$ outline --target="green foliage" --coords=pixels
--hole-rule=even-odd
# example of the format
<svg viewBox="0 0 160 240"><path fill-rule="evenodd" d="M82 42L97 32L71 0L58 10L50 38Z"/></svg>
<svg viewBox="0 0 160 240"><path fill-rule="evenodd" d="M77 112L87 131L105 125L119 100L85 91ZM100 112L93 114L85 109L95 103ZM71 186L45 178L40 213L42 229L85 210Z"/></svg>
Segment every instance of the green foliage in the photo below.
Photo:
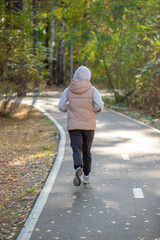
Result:
<svg viewBox="0 0 160 240"><path fill-rule="evenodd" d="M23 196L23 190L21 188L19 192L19 197L22 198Z"/></svg>
<svg viewBox="0 0 160 240"><path fill-rule="evenodd" d="M41 125L52 125L52 121L49 119L47 118L41 121Z"/></svg>
<svg viewBox="0 0 160 240"><path fill-rule="evenodd" d="M15 108L19 106L20 100L19 102L16 96L16 93L18 86L17 86L14 84L8 82L7 84L4 84L4 86L1 86L0 91L0 95L2 96L0 100L1 100L0 109L0 115L3 116L9 116ZM13 101L14 100L16 101Z"/></svg>
<svg viewBox="0 0 160 240"><path fill-rule="evenodd" d="M148 1L139 0L129 1L125 0L113 1L98 0L94 1L88 0L84 0L80 1L76 0L52 1L44 1L40 0L38 3L38 23L37 27L38 33L38 41L37 54L35 55L33 51L33 32L34 26L33 21L34 17L32 13L32 1L24 0L24 4L23 11L16 13L12 11L8 11L5 6L5 1L2 1L0 12L1 16L0 23L0 30L1 36L0 43L1 47L0 58L0 81L6 82L7 81L14 83L17 87L16 92L27 92L27 84L37 79L41 82L44 78L48 82L49 76L48 61L51 49L49 47L51 37L54 37L53 48L53 58L56 63L52 68L57 72L58 55L61 51L59 41L65 41L66 55L66 76L70 76L70 46L73 45L73 50L74 70L80 65L86 65L91 69L92 75L92 81L101 82L105 83L107 89L111 89L114 94L115 101L118 103L125 101L129 104L142 108L154 115L159 117L160 108L159 104L160 88L160 81L159 77L160 73L159 59L160 45L159 22L160 18L159 14L160 6L158 0L152 0ZM51 36L51 22L53 18L57 24L54 28L54 36ZM65 33L61 27L62 21L65 21Z"/></svg>
<svg viewBox="0 0 160 240"><path fill-rule="evenodd" d="M137 75L137 94L135 100L137 104L138 104L140 108L148 108L148 109L152 114L153 115L160 114L160 68L160 61L155 59L153 59L145 64L145 65L141 70L139 75Z"/></svg>
<svg viewBox="0 0 160 240"><path fill-rule="evenodd" d="M22 11L18 11L11 5L11 9L7 9L6 1L1 1L0 16L1 14L0 23L0 32L1 36L0 41L0 94L3 94L4 103L1 110L0 114L5 115L10 114L16 104L10 104L10 101L16 99L16 97L24 97L27 91L32 90L34 89L33 83L36 79L37 81L41 81L45 78L46 74L45 62L46 54L46 49L44 45L39 42L36 55L34 54L33 47L33 25L32 4L31 0L27 1L24 0L23 9ZM30 87L32 85L32 89Z"/></svg>
<svg viewBox="0 0 160 240"><path fill-rule="evenodd" d="M26 189L26 193L31 194L35 192L35 188L34 187L30 187L32 188Z"/></svg>
<svg viewBox="0 0 160 240"><path fill-rule="evenodd" d="M60 131L56 130L50 134L50 137L54 137L58 136L59 132Z"/></svg>
<svg viewBox="0 0 160 240"><path fill-rule="evenodd" d="M160 82L159 77L159 64L158 59L160 50L159 25L159 12L160 6L158 0L144 1L139 0L133 1L106 1L102 0L94 1L80 1L66 0L67 6L65 10L57 9L56 12L59 16L66 18L67 27L66 25L67 48L71 44L73 44L74 50L74 57L75 69L78 65L83 64L89 66L92 72L93 80L106 83L106 87L113 90L116 102L127 101L128 104L134 104L140 108L144 108L147 111L153 114L158 113L159 109Z"/></svg>
<svg viewBox="0 0 160 240"><path fill-rule="evenodd" d="M0 60L0 64L1 80L6 79L10 79L13 83L19 74L24 78L25 78L26 82L35 78L35 77L40 77L40 73L44 66L43 61L44 61L46 49L40 42L37 50L37 56L34 55L33 50L33 24L32 7L29 1L24 1L24 6L23 10L20 14L16 14L13 10L8 12L5 7L5 1L0 4L4 7L1 10L0 30L1 32L0 44L1 46L0 56L1 56Z"/></svg>

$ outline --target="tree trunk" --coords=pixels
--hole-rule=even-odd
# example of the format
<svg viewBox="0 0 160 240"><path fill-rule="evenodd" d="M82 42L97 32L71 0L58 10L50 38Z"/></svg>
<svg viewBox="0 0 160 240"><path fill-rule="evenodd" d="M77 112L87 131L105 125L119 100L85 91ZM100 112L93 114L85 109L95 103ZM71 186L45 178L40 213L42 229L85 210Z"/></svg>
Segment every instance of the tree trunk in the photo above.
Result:
<svg viewBox="0 0 160 240"><path fill-rule="evenodd" d="M18 74L16 81L17 89L17 96L20 97L25 97L26 95L26 83L25 76L21 76L21 74ZM22 67L23 69L23 64Z"/></svg>
<svg viewBox="0 0 160 240"><path fill-rule="evenodd" d="M65 31L65 23L62 19L61 23L61 27L60 25L61 31L61 35L59 45L59 51L58 66L58 80L57 85L61 85L65 83L65 44L64 46L65 41L63 37L64 36L62 36Z"/></svg>
<svg viewBox="0 0 160 240"><path fill-rule="evenodd" d="M34 55L37 55L37 48L38 40L37 25L37 0L33 0L33 4L32 2L33 6L33 23L34 27L33 32L33 45Z"/></svg>
<svg viewBox="0 0 160 240"><path fill-rule="evenodd" d="M37 22L38 22L37 17L37 10L38 2L37 0L33 0L32 4L33 6L33 23L34 27L33 32L33 51L36 59L37 54L38 42L38 37ZM34 82L34 86L35 90L38 90L39 88L39 79L38 81L37 77L35 77Z"/></svg>
<svg viewBox="0 0 160 240"><path fill-rule="evenodd" d="M22 11L23 9L23 0L14 0L14 7L16 12L18 13Z"/></svg>
<svg viewBox="0 0 160 240"><path fill-rule="evenodd" d="M53 45L54 41L55 25L55 20L53 16L52 15L51 22L51 33L50 44L50 48L49 63L49 80L51 86L54 82L53 75ZM55 8L55 2L53 2L52 14L54 12Z"/></svg>
<svg viewBox="0 0 160 240"><path fill-rule="evenodd" d="M45 40L45 46L47 50L46 53L45 66L48 71L49 67L49 63L48 56L49 40L49 32L50 24L49 20L47 20L45 30L46 30L46 34L45 37L46 35Z"/></svg>
<svg viewBox="0 0 160 240"><path fill-rule="evenodd" d="M11 10L11 0L5 0L5 4L6 8L8 11L9 13Z"/></svg>
<svg viewBox="0 0 160 240"><path fill-rule="evenodd" d="M55 37L54 42L55 40L54 55L53 66L52 70L53 80L53 84L56 84L57 82L57 77L58 61L58 40L56 35L58 27L58 23L57 18L54 23L54 30L55 28L54 33L55 31L54 39Z"/></svg>
<svg viewBox="0 0 160 240"><path fill-rule="evenodd" d="M22 70L18 73L15 80L17 95L19 97L25 97L26 95L26 80L24 75L23 74L23 68L25 64L23 57L22 55L20 59L19 58L19 63L17 63L17 68ZM7 9L12 12L13 10L18 16L23 10L23 0L8 0L6 1L7 5ZM20 23L16 24L18 25L10 26L17 30L23 31L22 27ZM24 48L24 44L22 42L22 49Z"/></svg>

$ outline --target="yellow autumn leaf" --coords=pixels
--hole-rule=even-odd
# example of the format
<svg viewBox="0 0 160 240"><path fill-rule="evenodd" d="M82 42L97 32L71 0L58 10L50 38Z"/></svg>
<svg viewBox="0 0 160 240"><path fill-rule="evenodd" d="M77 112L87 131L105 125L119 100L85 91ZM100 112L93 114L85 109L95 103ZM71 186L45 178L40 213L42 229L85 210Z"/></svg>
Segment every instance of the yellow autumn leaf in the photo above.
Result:
<svg viewBox="0 0 160 240"><path fill-rule="evenodd" d="M37 228L35 228L35 231L39 231L39 229Z"/></svg>

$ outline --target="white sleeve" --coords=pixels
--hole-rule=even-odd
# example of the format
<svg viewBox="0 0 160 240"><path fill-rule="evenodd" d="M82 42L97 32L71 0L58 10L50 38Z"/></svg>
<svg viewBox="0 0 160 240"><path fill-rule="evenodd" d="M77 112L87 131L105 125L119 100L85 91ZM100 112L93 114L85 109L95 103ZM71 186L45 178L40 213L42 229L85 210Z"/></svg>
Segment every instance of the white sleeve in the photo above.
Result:
<svg viewBox="0 0 160 240"><path fill-rule="evenodd" d="M67 92L68 88L66 88L63 92L60 100L58 104L58 106L61 112L66 112L68 107L68 105Z"/></svg>
<svg viewBox="0 0 160 240"><path fill-rule="evenodd" d="M93 100L95 112L99 114L100 113L103 111L104 103L102 100L101 96L98 90L95 88L93 96Z"/></svg>

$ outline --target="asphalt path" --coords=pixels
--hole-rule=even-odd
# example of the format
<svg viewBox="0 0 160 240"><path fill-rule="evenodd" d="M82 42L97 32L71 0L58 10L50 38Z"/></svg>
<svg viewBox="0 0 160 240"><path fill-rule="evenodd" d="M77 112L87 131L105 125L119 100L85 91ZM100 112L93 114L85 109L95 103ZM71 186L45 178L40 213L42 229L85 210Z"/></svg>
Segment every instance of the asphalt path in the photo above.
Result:
<svg viewBox="0 0 160 240"><path fill-rule="evenodd" d="M79 240L83 239L92 240L135 240L139 239L148 240L160 240L160 131L151 128L146 125L108 109L104 109L103 113L97 117L97 128L92 148L92 171L90 177L90 183L87 188L84 184L76 188L73 184L74 173L72 155L68 134L66 130L66 114L59 112L57 105L62 93L56 93L51 97L35 98L33 99L29 98L25 101L41 108L58 122L64 130L63 135L66 135L65 154L60 157L64 160L57 166L55 166L54 180L53 180L46 199L43 204L39 203L36 212L38 212L35 218L31 212L30 219L36 222L31 222L32 228L28 229L27 222L17 240L36 240L40 239L47 240L55 239L64 240ZM60 149L61 154L64 149Z"/></svg>

